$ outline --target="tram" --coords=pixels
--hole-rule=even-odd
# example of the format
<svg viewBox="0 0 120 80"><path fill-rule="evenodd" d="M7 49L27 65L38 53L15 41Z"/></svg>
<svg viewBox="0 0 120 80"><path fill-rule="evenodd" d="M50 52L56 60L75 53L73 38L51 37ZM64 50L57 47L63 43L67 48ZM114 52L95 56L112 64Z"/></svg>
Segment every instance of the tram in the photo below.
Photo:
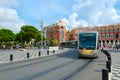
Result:
<svg viewBox="0 0 120 80"><path fill-rule="evenodd" d="M97 51L98 47L98 32L96 31L84 31L86 32L82 32L78 33L78 41L77 41L78 43L78 47L77 47L79 51L78 58L96 58L97 57L98 49Z"/></svg>
<svg viewBox="0 0 120 80"><path fill-rule="evenodd" d="M75 40L71 41L66 41L61 43L60 46L66 48L77 48L77 41Z"/></svg>

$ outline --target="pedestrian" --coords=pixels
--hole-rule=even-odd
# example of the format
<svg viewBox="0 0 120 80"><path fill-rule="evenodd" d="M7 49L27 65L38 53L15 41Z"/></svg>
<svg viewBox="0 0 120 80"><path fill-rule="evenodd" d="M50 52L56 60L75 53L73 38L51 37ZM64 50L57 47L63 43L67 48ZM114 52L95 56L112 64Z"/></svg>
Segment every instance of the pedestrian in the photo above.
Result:
<svg viewBox="0 0 120 80"><path fill-rule="evenodd" d="M6 48L6 46L4 44L3 47L4 51Z"/></svg>
<svg viewBox="0 0 120 80"><path fill-rule="evenodd" d="M102 53L104 49L102 45L101 51Z"/></svg>
<svg viewBox="0 0 120 80"><path fill-rule="evenodd" d="M116 52L118 52L119 46L116 42Z"/></svg>

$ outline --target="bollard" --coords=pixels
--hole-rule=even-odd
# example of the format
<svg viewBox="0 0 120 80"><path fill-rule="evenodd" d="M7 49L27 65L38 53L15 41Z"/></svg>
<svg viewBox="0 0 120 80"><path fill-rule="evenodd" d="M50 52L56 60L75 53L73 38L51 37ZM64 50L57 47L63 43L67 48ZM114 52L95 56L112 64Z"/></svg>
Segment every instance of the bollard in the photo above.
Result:
<svg viewBox="0 0 120 80"><path fill-rule="evenodd" d="M101 50L101 52L102 52L106 55L108 60L111 61L111 56L109 52L105 50Z"/></svg>
<svg viewBox="0 0 120 80"><path fill-rule="evenodd" d="M109 80L108 77L108 69L102 69L102 80Z"/></svg>
<svg viewBox="0 0 120 80"><path fill-rule="evenodd" d="M111 56L106 57L108 58L108 61L111 61Z"/></svg>
<svg viewBox="0 0 120 80"><path fill-rule="evenodd" d="M41 51L39 51L39 56L41 56Z"/></svg>
<svg viewBox="0 0 120 80"><path fill-rule="evenodd" d="M59 45L59 49L60 51L60 47Z"/></svg>
<svg viewBox="0 0 120 80"><path fill-rule="evenodd" d="M55 54L55 50L53 50L53 54Z"/></svg>
<svg viewBox="0 0 120 80"><path fill-rule="evenodd" d="M108 70L108 72L111 72L111 61L106 61L106 67Z"/></svg>
<svg viewBox="0 0 120 80"><path fill-rule="evenodd" d="M13 55L11 53L10 57L10 61L13 61Z"/></svg>
<svg viewBox="0 0 120 80"><path fill-rule="evenodd" d="M27 57L28 59L30 55L28 54L30 53L27 53Z"/></svg>
<svg viewBox="0 0 120 80"><path fill-rule="evenodd" d="M49 50L47 50L47 55L49 55Z"/></svg>

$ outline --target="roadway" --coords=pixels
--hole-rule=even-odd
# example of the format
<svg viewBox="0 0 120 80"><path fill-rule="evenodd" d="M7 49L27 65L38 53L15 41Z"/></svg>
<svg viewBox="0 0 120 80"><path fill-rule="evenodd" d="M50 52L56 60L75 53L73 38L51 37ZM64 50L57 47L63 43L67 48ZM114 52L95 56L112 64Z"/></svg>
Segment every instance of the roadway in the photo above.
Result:
<svg viewBox="0 0 120 80"><path fill-rule="evenodd" d="M25 59L27 58L17 61L9 62L0 64L0 80L102 80L102 69L105 68L106 58L107 57L100 53L99 54L99 58L95 59L77 59L78 51L74 49L64 49L63 51L57 52L55 53L57 54L47 56L31 58L32 59ZM38 55L36 54L30 54L36 56ZM14 51L10 53L8 54L14 53ZM24 50L22 53L26 53ZM23 55L25 54L20 54L19 52L19 55ZM17 56L15 59L20 57ZM36 53L35 51L32 53ZM16 50L15 52L17 52Z"/></svg>

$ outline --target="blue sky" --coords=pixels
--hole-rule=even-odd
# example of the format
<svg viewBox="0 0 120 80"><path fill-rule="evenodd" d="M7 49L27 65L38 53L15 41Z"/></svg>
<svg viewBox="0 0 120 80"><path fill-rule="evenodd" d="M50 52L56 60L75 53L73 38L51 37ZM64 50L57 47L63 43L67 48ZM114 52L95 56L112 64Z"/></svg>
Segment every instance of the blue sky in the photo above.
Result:
<svg viewBox="0 0 120 80"><path fill-rule="evenodd" d="M118 0L1 0L0 5L0 28L7 28L13 30L16 34L16 32L20 31L20 27L27 24L32 25L39 29L40 29L40 21L43 20L44 22L44 26L47 26L54 23L58 22L59 20L63 20L67 26L68 29L71 29L77 27L82 27L98 25L106 25L120 23L120 1Z"/></svg>

